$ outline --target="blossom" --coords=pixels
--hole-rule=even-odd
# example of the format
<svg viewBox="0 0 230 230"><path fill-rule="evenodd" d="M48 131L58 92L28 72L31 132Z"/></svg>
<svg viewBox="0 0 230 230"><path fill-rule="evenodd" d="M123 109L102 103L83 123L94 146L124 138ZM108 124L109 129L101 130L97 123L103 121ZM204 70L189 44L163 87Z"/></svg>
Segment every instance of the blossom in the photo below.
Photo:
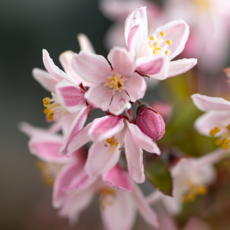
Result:
<svg viewBox="0 0 230 230"><path fill-rule="evenodd" d="M205 195L207 192L207 186L214 182L216 177L216 173L215 169L213 165L219 161L226 156L226 152L222 149L218 149L199 158L183 158L173 167L170 170L173 182L173 191L172 193L173 197L166 196L161 193L157 191L147 197L147 199L150 203L154 203L158 201L158 200L162 200L165 206L169 213L175 215L179 214L182 208L182 204L189 201L193 201L198 195Z"/></svg>
<svg viewBox="0 0 230 230"><path fill-rule="evenodd" d="M146 7L140 7L129 14L126 20L125 25L125 37L127 46L129 51L135 56L137 69L142 74L161 80L181 74L187 71L193 67L197 63L197 59L184 59L171 62L172 59L182 52L185 46L189 33L189 29L187 24L182 20L172 21L165 25L160 27L152 34L148 37L148 25L146 13Z"/></svg>
<svg viewBox="0 0 230 230"><path fill-rule="evenodd" d="M46 115L48 120L52 121L58 117L59 119L68 114L73 113L77 113L87 105L84 95L86 91L86 87L90 86L91 84L83 80L80 76L76 74L72 67L71 62L74 53L71 51L67 51L61 54L59 59L65 71L65 72L60 69L56 66L46 50L43 50L43 61L46 68L48 72L37 68L33 68L33 75L36 80L46 89L52 93L52 100L48 97L43 99L43 103L46 108L44 112ZM86 36L81 34L78 37L81 48L90 52L94 52L92 46Z"/></svg>
<svg viewBox="0 0 230 230"><path fill-rule="evenodd" d="M225 100L225 99L218 97L211 97L203 95L197 94L195 94L191 96L195 105L201 110L206 112L206 113L200 116L195 122L195 127L200 134L215 136L220 137L216 142L217 145L221 145L222 148L226 150L229 148L229 143L230 143L229 139L230 135L229 131L230 129L230 102Z"/></svg>
<svg viewBox="0 0 230 230"><path fill-rule="evenodd" d="M71 192L66 193L63 189L70 184L76 183L76 177L79 171L76 165L72 167L67 168L58 175L54 188L53 197L53 206L59 209L59 216L65 217L69 217L70 223L74 224L78 219L80 213L89 206L94 196L98 194L100 198L100 210L103 223L106 229L111 230L123 229L127 230L131 229L134 224L134 222L137 210L148 224L154 227L158 227L157 217L154 211L150 208L141 191L129 178L125 171L118 166L113 167L111 170L98 179L93 181L85 187Z"/></svg>
<svg viewBox="0 0 230 230"><path fill-rule="evenodd" d="M94 54L87 52L82 51L78 54L75 54L73 58L73 67L76 72L82 76L86 81L94 83L85 94L85 98L96 108L100 108L104 111L109 110L112 114L118 115L122 113L126 108L130 108L130 104L129 101L135 102L138 99L143 98L146 90L146 83L143 78L134 72L135 68L134 60L132 55L122 48L113 48L108 55L108 59L112 65L112 68L107 61L103 56Z"/></svg>
<svg viewBox="0 0 230 230"><path fill-rule="evenodd" d="M105 116L105 117L94 119L94 121L86 126L82 129L77 129L78 125L77 123L72 125L69 132L66 136L64 144L60 150L60 155L66 154L70 156L72 152L78 149L92 139L93 143L89 149L87 162L85 166L85 170L90 177L94 178L105 173L113 167L118 162L123 145L125 145L125 151L128 167L130 177L138 183L144 182L145 178L142 160L143 160L143 149L151 153L155 153L159 155L160 151L155 142L141 131L136 125L129 122L126 117L118 116Z"/></svg>

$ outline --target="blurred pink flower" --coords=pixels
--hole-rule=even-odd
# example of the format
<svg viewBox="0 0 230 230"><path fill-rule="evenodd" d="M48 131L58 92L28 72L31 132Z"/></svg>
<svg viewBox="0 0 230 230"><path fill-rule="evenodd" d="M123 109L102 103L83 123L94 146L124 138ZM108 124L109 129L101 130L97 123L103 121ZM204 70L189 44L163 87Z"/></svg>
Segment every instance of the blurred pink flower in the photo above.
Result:
<svg viewBox="0 0 230 230"><path fill-rule="evenodd" d="M195 127L200 134L215 136L220 137L216 142L217 145L221 145L222 148L226 150L229 148L229 144L230 142L229 138L230 136L229 132L230 128L230 102L225 100L225 99L218 97L211 97L203 95L197 94L195 94L191 96L195 105L201 110L206 112L206 113L200 116L195 122Z"/></svg>
<svg viewBox="0 0 230 230"><path fill-rule="evenodd" d="M173 182L173 191L172 193L173 197L167 196L158 191L156 191L147 197L147 199L150 203L154 203L158 201L158 200L162 200L168 212L173 215L176 215L180 213L182 208L182 203L192 201L199 195L205 195L207 192L207 186L214 182L216 176L216 172L214 166L214 164L221 160L222 158L226 156L226 152L222 149L218 149L199 158L183 158L170 170Z"/></svg>
<svg viewBox="0 0 230 230"><path fill-rule="evenodd" d="M159 101L155 101L151 103L150 102L150 106L155 110L162 116L165 121L169 120L172 114L173 106L167 103L163 103Z"/></svg>
<svg viewBox="0 0 230 230"><path fill-rule="evenodd" d="M198 63L196 59L183 59L171 62L172 59L182 52L184 48L188 38L189 32L189 27L183 20L173 21L165 25L160 27L152 34L148 37L148 27L146 7L140 7L129 14L126 20L125 25L125 38L128 49L134 56L136 61L137 70L140 74L147 75L151 77L159 80L163 80L169 77L176 76L185 72L189 70Z"/></svg>
<svg viewBox="0 0 230 230"><path fill-rule="evenodd" d="M71 126L69 132L66 136L64 144L60 150L60 155L67 154L68 156L92 139L93 143L89 150L87 162L85 168L88 175L92 178L94 178L105 173L117 164L123 144L125 143L125 151L130 177L138 183L144 182L145 178L142 160L143 160L143 150L160 155L160 150L152 139L143 133L136 125L131 123L121 116L105 116L105 117L94 119L95 120L79 131L75 132L75 125Z"/></svg>
<svg viewBox="0 0 230 230"><path fill-rule="evenodd" d="M138 99L143 98L146 90L146 83L144 79L134 72L136 67L132 55L122 48L113 48L108 55L108 59L112 65L112 68L105 58L101 55L97 55L87 52L81 52L78 54L74 55L73 62L73 66L74 70L78 73L87 81L93 83L93 84L86 93L85 97L92 105L105 111L109 110L112 114L118 115L122 113L126 108L130 108L130 104L129 101L135 102Z"/></svg>

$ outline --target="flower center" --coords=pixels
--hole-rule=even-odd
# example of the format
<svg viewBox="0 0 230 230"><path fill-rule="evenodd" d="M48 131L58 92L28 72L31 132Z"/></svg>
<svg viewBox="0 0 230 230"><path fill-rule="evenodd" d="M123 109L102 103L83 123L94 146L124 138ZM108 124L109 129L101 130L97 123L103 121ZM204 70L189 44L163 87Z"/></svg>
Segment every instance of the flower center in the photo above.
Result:
<svg viewBox="0 0 230 230"><path fill-rule="evenodd" d="M161 54L165 54L167 56L169 55L171 51L168 49L166 48L172 44L172 40L167 40L165 46L163 47L161 47L162 42L164 41L163 37L166 35L165 31L161 31L159 37L155 37L157 36L154 34L150 36L149 35L148 44L149 46L152 50L153 55Z"/></svg>
<svg viewBox="0 0 230 230"><path fill-rule="evenodd" d="M105 141L110 145L109 154L112 155L113 154L117 147L119 143L115 137L111 137L113 138L109 138ZM106 145L105 143L105 147L108 147L107 143ZM119 150L121 150L120 147Z"/></svg>
<svg viewBox="0 0 230 230"><path fill-rule="evenodd" d="M221 145L222 149L227 150L229 149L230 141L229 139L230 135L230 123L227 127L226 125L227 132L226 132L222 134L221 134L220 138L217 139L215 143L217 144L215 145ZM215 127L215 128L210 130L210 135L214 137L215 135L216 134L220 132L221 128L219 127Z"/></svg>
<svg viewBox="0 0 230 230"><path fill-rule="evenodd" d="M99 192L101 205L103 210L104 209L106 208L106 206L111 205L113 205L116 194L115 190L114 190L110 188L102 188L97 192Z"/></svg>
<svg viewBox="0 0 230 230"><path fill-rule="evenodd" d="M193 2L195 6L197 9L197 10L202 11L206 11L210 9L211 5L211 4L210 0L193 0Z"/></svg>
<svg viewBox="0 0 230 230"><path fill-rule="evenodd" d="M48 120L51 121L55 118L54 117L55 114L59 116L59 119L68 114L70 113L62 107L60 103L57 102L57 99L55 94L52 94L53 98L51 99L48 97L44 98L43 100L43 104L46 109L44 111Z"/></svg>
<svg viewBox="0 0 230 230"><path fill-rule="evenodd" d="M114 75L110 76L107 78L107 82L105 84L114 91L111 92L113 93L117 91L123 90L125 89L124 85L125 79L126 81L126 76L121 76L120 74L116 73ZM112 72L113 74L113 71Z"/></svg>
<svg viewBox="0 0 230 230"><path fill-rule="evenodd" d="M203 185L196 185L192 183L193 182L189 180L187 181L189 189L186 193L184 193L181 198L181 199L183 203L184 203L195 200L198 195L205 195L207 192L207 187Z"/></svg>

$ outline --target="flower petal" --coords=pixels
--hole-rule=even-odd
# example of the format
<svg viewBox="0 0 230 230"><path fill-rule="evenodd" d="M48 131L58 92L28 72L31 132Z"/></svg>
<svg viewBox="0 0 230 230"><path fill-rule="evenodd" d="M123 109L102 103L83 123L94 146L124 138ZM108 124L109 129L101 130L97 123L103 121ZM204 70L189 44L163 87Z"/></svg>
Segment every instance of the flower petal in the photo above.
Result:
<svg viewBox="0 0 230 230"><path fill-rule="evenodd" d="M55 86L59 81L57 80L51 75L46 71L42 70L38 68L34 68L32 72L32 74L35 80L39 82L40 83L42 87L51 92L55 92Z"/></svg>
<svg viewBox="0 0 230 230"><path fill-rule="evenodd" d="M132 194L132 195L135 201L137 207L143 219L149 224L154 227L158 228L159 226L159 225L156 213L155 213L146 200L141 191L136 184L135 186L134 184L134 188Z"/></svg>
<svg viewBox="0 0 230 230"><path fill-rule="evenodd" d="M199 117L195 122L195 127L198 132L204 135L210 135L210 130L216 127L221 125L221 122L225 120L229 120L230 115L230 111L209 111ZM215 136L219 136L222 133L227 131L227 129L223 129ZM229 123L225 125L227 126L230 122L230 120Z"/></svg>
<svg viewBox="0 0 230 230"><path fill-rule="evenodd" d="M143 161L143 152L141 148L136 144L131 135L129 130L126 131L125 142L125 149L128 167L129 174L132 179L137 183L143 183L145 180L144 170Z"/></svg>
<svg viewBox="0 0 230 230"><path fill-rule="evenodd" d="M189 28L187 24L182 20L176 20L168 23L163 26L159 27L155 32L154 34L158 37L159 36L161 31L165 31L166 33L166 35L164 37L164 42L162 43L162 47L165 45L167 40L172 40L172 44L168 48L171 52L169 56L170 60L172 59L182 52L188 39L189 33Z"/></svg>
<svg viewBox="0 0 230 230"><path fill-rule="evenodd" d="M102 178L104 182L108 183L108 184L114 188L118 188L125 191L131 192L133 189L133 184L129 177L128 177L127 173L118 166L116 166L111 169L111 170L104 174Z"/></svg>
<svg viewBox="0 0 230 230"><path fill-rule="evenodd" d="M93 84L85 94L85 97L88 101L90 103L96 108L100 108L104 111L108 110L109 106L110 103L112 98L112 94L110 93L111 89L108 87L101 84Z"/></svg>
<svg viewBox="0 0 230 230"><path fill-rule="evenodd" d="M116 190L116 193L114 197L111 197L115 200L112 200L112 204L107 205L103 208L102 206L101 211L101 213L104 226L106 230L131 230L134 224L136 213L135 206L131 195L128 193L122 191Z"/></svg>
<svg viewBox="0 0 230 230"><path fill-rule="evenodd" d="M129 95L132 102L136 102L135 101L144 97L147 87L146 81L145 81L143 77L140 77L137 73L133 73L131 77L129 78L125 84L125 88Z"/></svg>
<svg viewBox="0 0 230 230"><path fill-rule="evenodd" d="M193 229L200 230L211 230L210 226L205 222L202 220L195 217L191 217L188 221L188 222L183 230L195 230Z"/></svg>
<svg viewBox="0 0 230 230"><path fill-rule="evenodd" d="M183 59L175 61L169 63L169 67L168 71L167 78L176 76L186 72L192 68L197 64L197 59L192 58L190 59Z"/></svg>
<svg viewBox="0 0 230 230"><path fill-rule="evenodd" d="M46 51L48 50L43 49L43 60L45 67L50 74L57 80L69 79L69 78L66 73L65 73L55 65L53 61L50 57L48 52Z"/></svg>
<svg viewBox="0 0 230 230"><path fill-rule="evenodd" d="M60 155L68 154L66 155L69 156L75 151L88 142L89 140L87 133L90 126L90 124L88 124L85 128L81 128L83 127L88 115L88 114L91 109L91 107L89 106L84 108L78 113L78 114L71 126L68 133L65 138L64 143L62 147L59 152Z"/></svg>
<svg viewBox="0 0 230 230"><path fill-rule="evenodd" d="M198 108L199 109L203 111L214 110L222 110L222 111L226 110L230 110L230 102L225 100L225 99L218 97L211 97L199 94L194 94L190 97L192 98L194 103Z"/></svg>
<svg viewBox="0 0 230 230"><path fill-rule="evenodd" d="M89 177L94 179L95 178L99 175L101 175L107 172L112 168L115 166L119 159L120 153L120 145L117 146L115 150L112 154L109 154L109 152L110 146L105 146L106 142L96 142L91 145L91 146L88 153L88 158L85 167L85 171L89 176Z"/></svg>
<svg viewBox="0 0 230 230"><path fill-rule="evenodd" d="M83 51L87 51L93 53L95 53L95 51L90 41L86 35L84 34L78 34L77 37L80 47L81 50Z"/></svg>
<svg viewBox="0 0 230 230"><path fill-rule="evenodd" d="M102 141L112 137L117 133L121 131L124 126L123 118L112 116L105 116L105 117L94 119L94 120L91 124L88 134L94 141Z"/></svg>
<svg viewBox="0 0 230 230"><path fill-rule="evenodd" d="M117 47L115 47L109 52L108 57L108 59L112 65L113 69L118 73L121 75L125 75L128 77L133 73L135 69L135 65L134 58L126 49Z"/></svg>
<svg viewBox="0 0 230 230"><path fill-rule="evenodd" d="M144 74L148 75L159 80L162 80L166 78L167 77L166 74L168 68L167 59L167 58L163 56L157 55L158 56L148 57L150 56L141 57L136 60L137 70Z"/></svg>
<svg viewBox="0 0 230 230"><path fill-rule="evenodd" d="M139 26L139 31L140 37L142 41L146 40L148 36L148 23L147 18L146 7L140 7L136 9L129 14L125 22L125 39L128 47L130 34L132 30L135 26Z"/></svg>
<svg viewBox="0 0 230 230"><path fill-rule="evenodd" d="M125 91L120 91L122 92L116 92L112 99L111 103L109 107L109 110L112 114L117 115L121 114L127 107L128 110L131 106L129 102L130 98Z"/></svg>
<svg viewBox="0 0 230 230"><path fill-rule="evenodd" d="M95 83L103 83L111 74L111 68L109 64L105 58L103 56L94 54L86 51L82 51L78 54L75 54L72 61L73 68L85 81Z"/></svg>
<svg viewBox="0 0 230 230"><path fill-rule="evenodd" d="M70 51L66 51L59 56L59 60L61 63L64 69L67 74L75 84L79 84L81 83L85 86L89 86L92 84L83 80L74 70L72 66L72 60L74 53L75 52Z"/></svg>
<svg viewBox="0 0 230 230"><path fill-rule="evenodd" d="M160 155L160 150L155 142L153 142L151 138L146 135L134 124L132 124L128 122L126 122L127 125L133 140L139 147L147 151L147 152L154 153L158 155Z"/></svg>
<svg viewBox="0 0 230 230"><path fill-rule="evenodd" d="M56 91L55 91L59 100L63 107L65 107L67 111L71 112L69 113L74 113L79 111L80 110L85 106L86 106L86 101L84 97L85 92L79 87L73 85L67 81L65 80L63 80L56 85Z"/></svg>

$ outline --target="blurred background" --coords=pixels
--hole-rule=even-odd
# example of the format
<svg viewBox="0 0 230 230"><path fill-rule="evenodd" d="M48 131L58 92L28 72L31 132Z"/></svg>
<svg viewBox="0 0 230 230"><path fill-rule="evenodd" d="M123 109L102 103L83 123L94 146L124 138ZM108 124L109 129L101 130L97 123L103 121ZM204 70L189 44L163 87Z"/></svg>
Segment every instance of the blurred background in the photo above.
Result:
<svg viewBox="0 0 230 230"><path fill-rule="evenodd" d="M0 123L1 147L0 162L0 178L1 182L0 197L1 202L0 209L0 229L8 230L15 229L19 230L82 229L102 229L96 200L90 210L83 213L78 226L70 228L67 221L56 217L56 212L51 206L51 194L52 188L46 186L41 179L39 171L36 167L36 158L29 153L27 146L28 139L24 134L20 133L17 127L20 121L26 121L34 125L47 127L44 117L42 99L50 95L32 77L31 72L34 67L44 68L42 60L42 49L47 49L55 63L60 66L58 58L61 53L67 50L79 51L79 46L76 37L77 33L84 33L89 37L97 53L107 56L108 47L113 45L109 34L105 35L109 28L117 26L123 31L119 24L124 23L125 15L136 7L117 9L121 14L114 15L114 8L100 2L103 14L99 8L99 1L95 0L19 0L0 0L0 78L1 76L0 92L1 118ZM217 34L220 40L213 41L212 50L206 53L203 64L188 74L187 80L182 84L180 80L176 82L171 81L163 87L168 87L169 83L175 86L171 92L180 91L186 99L194 92L204 93L211 96L223 96L228 97L229 86L225 82L226 77L222 71L224 67L230 66L229 59L229 36L230 24L218 32L207 24L208 30L213 36ZM154 23L150 23L151 29L174 18L178 9L170 16L167 6L174 1L158 1L148 1L147 4L155 4L158 10L154 13L152 19ZM159 92L161 88L150 88L147 94L147 99L162 99L167 101L166 96L161 98ZM216 53L223 52L217 59L221 61L216 68L209 71L207 66L211 66L218 61L208 58L213 56L213 49ZM201 54L195 50L196 46L187 48L193 51L186 56L195 58ZM195 25L200 23L199 19L195 23L191 19L191 30L203 30L204 25L197 29ZM139 220L134 229L149 228ZM190 10L189 6L181 5L181 10L186 12ZM227 22L224 13L216 16ZM218 29L222 24L213 16ZM199 47L202 51L202 55L206 52L205 48ZM122 36L120 41L117 37L118 45L122 43ZM127 1L135 2L142 5L141 1ZM196 17L192 11L191 17ZM199 41L195 34L193 38ZM112 4L109 0L103 1ZM224 42L224 48L220 47Z"/></svg>

